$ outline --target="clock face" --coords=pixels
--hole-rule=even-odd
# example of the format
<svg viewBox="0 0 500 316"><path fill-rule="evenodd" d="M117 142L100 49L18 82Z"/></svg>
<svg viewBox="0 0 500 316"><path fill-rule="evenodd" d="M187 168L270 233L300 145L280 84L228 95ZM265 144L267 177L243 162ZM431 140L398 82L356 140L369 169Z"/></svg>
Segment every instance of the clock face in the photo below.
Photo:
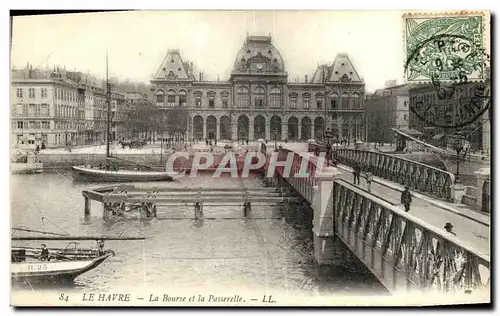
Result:
<svg viewBox="0 0 500 316"><path fill-rule="evenodd" d="M257 69L261 70L263 67L264 66L260 63L259 63L257 64L256 65Z"/></svg>

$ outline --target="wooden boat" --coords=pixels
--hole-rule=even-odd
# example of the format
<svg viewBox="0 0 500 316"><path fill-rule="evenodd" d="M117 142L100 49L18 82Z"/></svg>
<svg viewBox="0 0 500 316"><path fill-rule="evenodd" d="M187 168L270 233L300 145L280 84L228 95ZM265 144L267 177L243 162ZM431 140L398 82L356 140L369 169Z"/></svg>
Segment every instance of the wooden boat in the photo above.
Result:
<svg viewBox="0 0 500 316"><path fill-rule="evenodd" d="M143 237L120 237L98 236L66 236L59 234L19 228L13 228L14 231L24 231L47 234L51 236L21 236L11 237L13 241L71 241L66 248L47 248L43 243L41 248L37 248L26 246L13 246L11 249L11 280L18 282L41 283L64 282L70 282L80 275L97 267L110 257L115 255L114 251L110 250L104 250L104 240L135 240L146 239ZM94 240L98 243L96 248L78 248L75 240Z"/></svg>
<svg viewBox="0 0 500 316"><path fill-rule="evenodd" d="M139 182L162 181L169 181L173 180L172 176L168 172L162 171L146 171L124 170L105 170L84 166L73 166L73 175L75 180L84 181L109 182Z"/></svg>
<svg viewBox="0 0 500 316"><path fill-rule="evenodd" d="M13 280L18 281L26 281L31 283L48 282L70 282L80 275L97 267L113 254L110 251L100 256L83 260L53 260L47 261L33 260L25 262L11 262L11 275ZM22 260L22 252L16 252L16 256L17 260Z"/></svg>
<svg viewBox="0 0 500 316"><path fill-rule="evenodd" d="M106 162L104 168L93 168L89 166L73 166L73 179L77 181L100 182L143 182L173 180L173 178L164 170L154 170L154 168L148 167L146 166L148 170L137 171L132 168L127 170L126 167L121 168L118 170L112 170L108 163L108 159L117 158L110 155L110 142L109 137L106 137ZM110 97L111 93L110 89L110 85L108 77L108 59L106 54L106 101L108 109L107 126L107 135L110 135L111 110L110 101ZM138 166L144 167L144 165L133 163Z"/></svg>

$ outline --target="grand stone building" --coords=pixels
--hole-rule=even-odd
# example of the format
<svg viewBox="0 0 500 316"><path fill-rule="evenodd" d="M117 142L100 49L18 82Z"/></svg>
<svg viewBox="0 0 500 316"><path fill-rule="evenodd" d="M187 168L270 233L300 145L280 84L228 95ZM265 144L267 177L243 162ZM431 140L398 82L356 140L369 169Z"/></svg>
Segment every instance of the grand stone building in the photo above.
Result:
<svg viewBox="0 0 500 316"><path fill-rule="evenodd" d="M260 138L270 140L307 140L313 138L321 138L326 128L330 126L338 139L355 140L364 139L364 125L363 104L365 85L346 53L338 53L332 65L319 65L310 81L306 74L304 82L289 82L284 61L279 51L273 46L271 36L248 36L236 57L230 77L228 81L204 81L201 72L197 79L192 64L183 60L178 50L169 50L151 83L154 98L153 103L166 110L176 107L186 107L188 115L187 139L214 139L231 140L244 139L255 140Z"/></svg>

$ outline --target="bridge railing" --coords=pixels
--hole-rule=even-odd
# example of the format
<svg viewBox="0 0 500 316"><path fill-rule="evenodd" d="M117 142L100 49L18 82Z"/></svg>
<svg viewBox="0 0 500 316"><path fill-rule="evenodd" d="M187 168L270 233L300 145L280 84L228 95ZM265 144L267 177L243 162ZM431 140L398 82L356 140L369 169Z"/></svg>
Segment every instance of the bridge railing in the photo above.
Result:
<svg viewBox="0 0 500 316"><path fill-rule="evenodd" d="M312 204L314 196L314 186L316 186L318 180L315 175L317 162L317 158L306 153L302 155L296 152L286 149L280 149L279 151L277 160L280 162L286 161L289 154L294 156L293 157L291 168L289 175L284 174L285 167L279 166L276 167L275 171L291 185L292 185L301 196ZM300 172L301 166L304 160L307 160L307 164L305 170L306 174L301 176Z"/></svg>
<svg viewBox="0 0 500 316"><path fill-rule="evenodd" d="M427 165L400 157L378 152L350 149L337 149L336 154L338 162L352 167L358 162L361 166L363 172L369 171L375 176L383 178L409 187L415 191L452 202L454 201L454 187L455 177L452 173Z"/></svg>
<svg viewBox="0 0 500 316"><path fill-rule="evenodd" d="M333 206L335 233L384 284L390 291L395 292L412 290L429 291L436 290L440 292L461 291L461 292L487 290L490 282L490 260L488 255L484 255L445 231L429 225L415 217L398 209L386 201L369 194L342 180L335 180L333 190Z"/></svg>

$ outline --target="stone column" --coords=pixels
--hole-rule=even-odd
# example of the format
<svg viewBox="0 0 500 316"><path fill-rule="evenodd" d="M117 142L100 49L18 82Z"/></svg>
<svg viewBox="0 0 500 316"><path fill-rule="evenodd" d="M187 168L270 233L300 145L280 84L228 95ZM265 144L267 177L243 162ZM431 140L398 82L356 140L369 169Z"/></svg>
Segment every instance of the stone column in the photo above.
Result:
<svg viewBox="0 0 500 316"><path fill-rule="evenodd" d="M314 188L314 196L312 206L311 204L314 213L313 224L314 251L316 260L318 264L331 264L334 260L334 253L336 246L336 240L337 238L334 233L334 228L333 195L333 190L334 180L338 178L341 174L336 167L324 167L323 169L315 174L318 178L318 184Z"/></svg>
<svg viewBox="0 0 500 316"><path fill-rule="evenodd" d="M231 127L232 129L231 134L231 138L233 141L237 140L239 135L237 135L237 118L233 117L233 119L231 123Z"/></svg>
<svg viewBox="0 0 500 316"><path fill-rule="evenodd" d="M253 141L254 139L254 119L252 115L251 117L249 117L248 135L248 139L249 141Z"/></svg>
<svg viewBox="0 0 500 316"><path fill-rule="evenodd" d="M311 130L310 135L311 137L309 138L314 139L315 139L315 125L313 121L311 124L311 128L310 126Z"/></svg>
<svg viewBox="0 0 500 316"><path fill-rule="evenodd" d="M220 138L220 119L219 117L219 121L216 122L216 140L218 141Z"/></svg>
<svg viewBox="0 0 500 316"><path fill-rule="evenodd" d="M483 208L483 199L482 201L483 188L484 182L490 180L490 168L482 168L478 171L474 172L476 176L477 182L477 188L476 192L477 206L478 210L482 210ZM489 193L492 191L490 190L491 191L487 193Z"/></svg>
<svg viewBox="0 0 500 316"><path fill-rule="evenodd" d="M203 142L207 137L207 124L206 119L204 119L203 124Z"/></svg>
<svg viewBox="0 0 500 316"><path fill-rule="evenodd" d="M288 122L282 122L282 129L281 140L283 140L283 141L288 138Z"/></svg>
<svg viewBox="0 0 500 316"><path fill-rule="evenodd" d="M265 131L265 139L269 141L274 140L274 135L271 135L270 126L270 122L266 121L268 120L266 118Z"/></svg>
<svg viewBox="0 0 500 316"><path fill-rule="evenodd" d="M298 124L297 133L298 133L297 137L297 141L301 142L299 141L301 141L302 127L301 120L298 120Z"/></svg>

